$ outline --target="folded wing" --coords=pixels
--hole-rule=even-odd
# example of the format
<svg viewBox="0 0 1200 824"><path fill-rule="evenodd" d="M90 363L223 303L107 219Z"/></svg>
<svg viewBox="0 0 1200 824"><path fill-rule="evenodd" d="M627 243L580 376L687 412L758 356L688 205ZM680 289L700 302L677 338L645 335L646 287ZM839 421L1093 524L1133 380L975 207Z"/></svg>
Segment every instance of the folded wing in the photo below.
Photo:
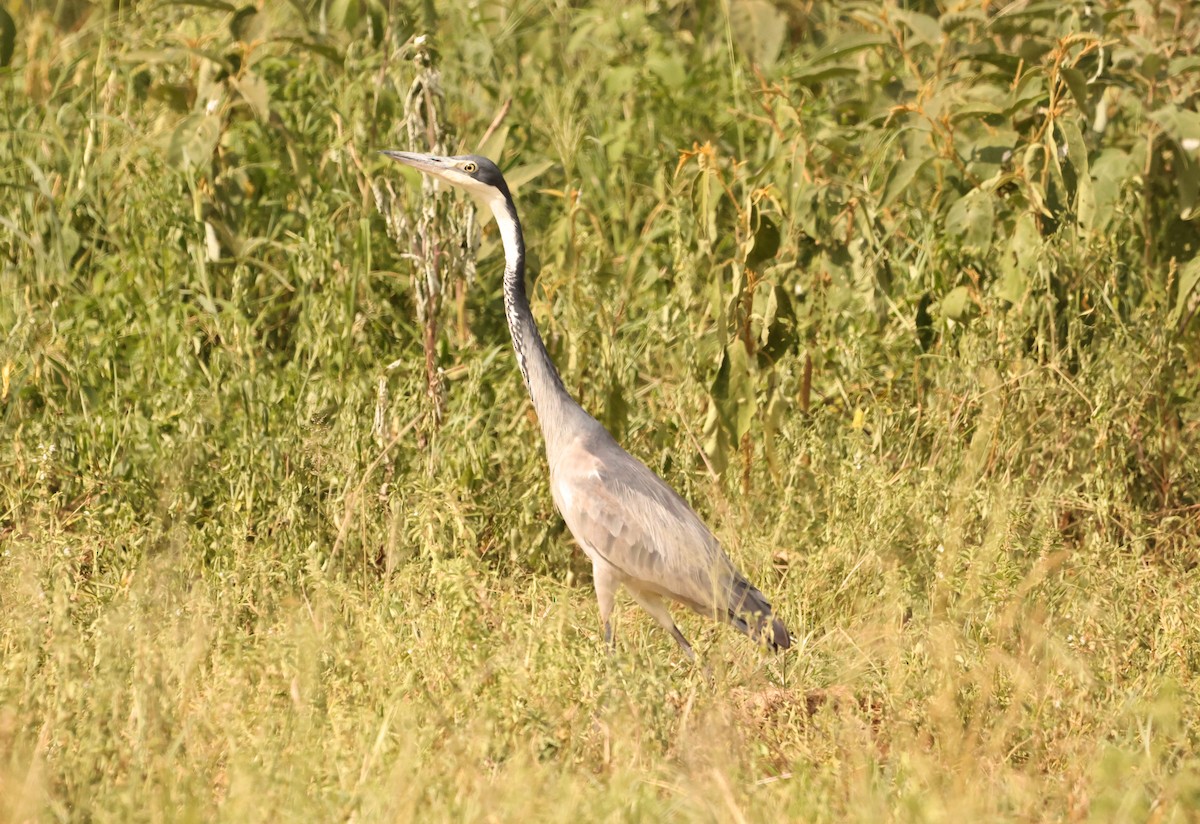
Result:
<svg viewBox="0 0 1200 824"><path fill-rule="evenodd" d="M700 613L726 621L732 607L754 608L755 603L734 604L739 589L748 586L706 526L683 499L659 477L613 442L610 449L598 450L594 444L563 456L553 472L554 493L569 529L588 553L601 558L617 572L627 587L680 601Z"/></svg>

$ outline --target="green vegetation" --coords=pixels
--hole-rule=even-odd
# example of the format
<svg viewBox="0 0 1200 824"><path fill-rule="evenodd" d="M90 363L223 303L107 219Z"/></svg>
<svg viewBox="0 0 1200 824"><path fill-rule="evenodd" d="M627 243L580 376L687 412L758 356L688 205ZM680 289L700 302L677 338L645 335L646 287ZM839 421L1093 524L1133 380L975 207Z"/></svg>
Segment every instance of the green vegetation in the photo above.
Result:
<svg viewBox="0 0 1200 824"><path fill-rule="evenodd" d="M1186 821L1200 816L1200 82L1200 14L1192 2L813 2L789 0L412 3L99 3L6 1L0 27L0 820L207 820ZM588 569L552 508L538 431L508 347L495 229L375 153L383 148L472 152L482 145L513 177L530 242L533 306L567 385L629 447L691 499L738 562L772 598L796 639L789 655L768 656L728 629L679 615L706 666L690 667L666 634L624 601L613 655L601 643Z"/></svg>

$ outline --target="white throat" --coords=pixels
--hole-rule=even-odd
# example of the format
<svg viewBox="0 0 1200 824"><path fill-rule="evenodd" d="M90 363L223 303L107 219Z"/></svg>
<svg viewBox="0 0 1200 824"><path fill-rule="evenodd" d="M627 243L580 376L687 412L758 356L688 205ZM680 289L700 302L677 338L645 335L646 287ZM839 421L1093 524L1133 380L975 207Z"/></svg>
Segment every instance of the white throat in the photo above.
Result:
<svg viewBox="0 0 1200 824"><path fill-rule="evenodd" d="M505 253L506 262L515 262L518 256L519 238L517 224L512 217L506 204L505 198L498 192L494 191L486 201L494 216L500 233Z"/></svg>

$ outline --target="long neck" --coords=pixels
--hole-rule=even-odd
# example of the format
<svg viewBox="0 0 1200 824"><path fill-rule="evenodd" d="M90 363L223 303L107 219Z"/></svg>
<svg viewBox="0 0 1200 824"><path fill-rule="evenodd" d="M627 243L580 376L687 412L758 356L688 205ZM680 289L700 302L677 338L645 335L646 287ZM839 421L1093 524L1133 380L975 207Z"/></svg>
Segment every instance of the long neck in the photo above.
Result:
<svg viewBox="0 0 1200 824"><path fill-rule="evenodd" d="M548 451L552 449L558 437L567 430L564 418L581 408L567 392L557 371L547 352L530 309L525 286L525 249L522 230L511 196L499 195L490 202L503 242L506 263L503 286L505 310L517 362L542 428Z"/></svg>

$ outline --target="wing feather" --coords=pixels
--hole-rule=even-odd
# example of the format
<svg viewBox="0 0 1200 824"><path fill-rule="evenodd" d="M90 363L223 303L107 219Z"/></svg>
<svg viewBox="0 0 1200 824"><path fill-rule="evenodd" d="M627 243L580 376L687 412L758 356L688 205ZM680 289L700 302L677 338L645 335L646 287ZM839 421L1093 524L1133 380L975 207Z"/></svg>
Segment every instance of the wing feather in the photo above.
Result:
<svg viewBox="0 0 1200 824"><path fill-rule="evenodd" d="M714 537L688 504L650 469L612 442L612 448L598 451L594 443L585 448L581 444L558 461L552 471L555 499L571 532L589 554L595 553L624 577L626 584L676 599L703 613L723 615L729 605L733 586L741 577Z"/></svg>

